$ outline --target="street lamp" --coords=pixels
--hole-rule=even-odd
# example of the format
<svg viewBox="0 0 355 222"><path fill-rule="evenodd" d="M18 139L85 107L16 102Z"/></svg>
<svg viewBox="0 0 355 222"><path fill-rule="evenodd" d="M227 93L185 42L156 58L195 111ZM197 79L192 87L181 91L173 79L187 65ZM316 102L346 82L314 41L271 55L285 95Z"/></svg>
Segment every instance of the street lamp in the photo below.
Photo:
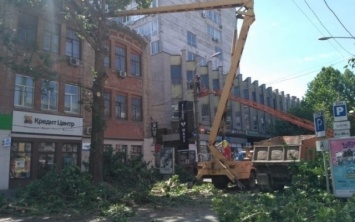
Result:
<svg viewBox="0 0 355 222"><path fill-rule="evenodd" d="M321 37L317 39L320 40L326 40L339 38L350 39L355 39L354 37L336 37L330 36L332 37Z"/></svg>
<svg viewBox="0 0 355 222"><path fill-rule="evenodd" d="M197 84L198 81L200 81L200 79L197 79L198 75L196 75L196 70L197 66L201 64L204 61L200 61L194 66L193 71L194 74L193 79L193 92L194 100L195 118L195 126L196 138L197 156L200 152L200 139L199 124L199 120L198 103ZM221 54L221 52L216 52L207 58L206 61L207 62L212 58L217 56ZM200 92L200 87L199 89L199 94Z"/></svg>

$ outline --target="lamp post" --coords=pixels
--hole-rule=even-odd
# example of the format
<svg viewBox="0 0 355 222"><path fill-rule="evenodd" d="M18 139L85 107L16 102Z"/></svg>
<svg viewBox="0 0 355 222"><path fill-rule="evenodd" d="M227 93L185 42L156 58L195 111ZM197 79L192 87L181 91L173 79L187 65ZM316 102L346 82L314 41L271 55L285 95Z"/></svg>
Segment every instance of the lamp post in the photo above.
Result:
<svg viewBox="0 0 355 222"><path fill-rule="evenodd" d="M321 37L317 39L320 40L324 40L335 39L339 38L346 39L355 39L354 37L335 37L331 36L329 37Z"/></svg>
<svg viewBox="0 0 355 222"><path fill-rule="evenodd" d="M196 75L196 70L197 66L201 64L204 61L200 61L194 66L193 71L194 75L193 80L193 92L194 100L195 118L194 116L195 122L196 141L197 155L200 153L200 140L199 123L198 99L197 86L197 82L201 80L197 79L198 75ZM207 62L212 58L217 56L221 54L221 52L216 52L207 58L206 62ZM200 89L199 90L200 92Z"/></svg>

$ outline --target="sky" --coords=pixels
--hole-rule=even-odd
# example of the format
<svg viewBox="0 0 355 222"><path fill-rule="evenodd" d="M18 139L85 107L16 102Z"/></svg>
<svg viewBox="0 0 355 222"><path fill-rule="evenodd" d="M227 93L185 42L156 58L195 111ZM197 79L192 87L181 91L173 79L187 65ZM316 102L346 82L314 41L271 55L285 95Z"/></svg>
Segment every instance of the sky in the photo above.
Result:
<svg viewBox="0 0 355 222"><path fill-rule="evenodd" d="M264 84L268 87L279 90L279 92L284 91L285 95L295 96L301 99L305 94L308 88L308 84L315 78L322 68L331 66L343 73L348 60L353 55L355 55L355 0L254 0L254 8L256 21L251 25L241 61L240 66L240 71L243 75L243 78L251 77L252 81L258 80L259 85ZM324 36L343 37L352 37L350 38L338 38L322 41L317 39Z"/></svg>

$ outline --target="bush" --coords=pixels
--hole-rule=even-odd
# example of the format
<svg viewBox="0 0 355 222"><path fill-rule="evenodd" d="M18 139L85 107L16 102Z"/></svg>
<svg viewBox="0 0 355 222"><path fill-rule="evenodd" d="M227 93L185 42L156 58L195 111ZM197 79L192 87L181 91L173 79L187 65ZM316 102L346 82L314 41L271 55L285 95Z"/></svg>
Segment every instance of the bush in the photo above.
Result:
<svg viewBox="0 0 355 222"><path fill-rule="evenodd" d="M76 208L76 209L80 208L85 209L91 208L97 204L104 203L103 200L109 196L105 191L104 187L95 185L91 181L91 176L85 172L81 172L79 167L75 166L69 166L60 171L52 170L40 179L33 182L27 186L19 189L17 193L18 200L17 205L22 206L31 206L35 213L49 213L61 211L65 211Z"/></svg>

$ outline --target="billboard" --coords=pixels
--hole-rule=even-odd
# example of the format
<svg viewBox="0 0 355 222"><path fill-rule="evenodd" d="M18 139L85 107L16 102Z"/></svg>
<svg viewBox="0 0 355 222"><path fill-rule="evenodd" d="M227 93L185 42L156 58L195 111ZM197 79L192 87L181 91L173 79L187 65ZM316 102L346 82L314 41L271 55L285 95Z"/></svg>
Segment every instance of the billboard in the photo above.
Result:
<svg viewBox="0 0 355 222"><path fill-rule="evenodd" d="M174 148L164 148L160 150L160 160L159 165L161 175L162 174L174 174L174 165L175 161Z"/></svg>
<svg viewBox="0 0 355 222"><path fill-rule="evenodd" d="M350 137L346 138L334 138L329 140L330 152L330 165L332 174L333 188L333 193L335 197L351 197L355 192L355 137Z"/></svg>

